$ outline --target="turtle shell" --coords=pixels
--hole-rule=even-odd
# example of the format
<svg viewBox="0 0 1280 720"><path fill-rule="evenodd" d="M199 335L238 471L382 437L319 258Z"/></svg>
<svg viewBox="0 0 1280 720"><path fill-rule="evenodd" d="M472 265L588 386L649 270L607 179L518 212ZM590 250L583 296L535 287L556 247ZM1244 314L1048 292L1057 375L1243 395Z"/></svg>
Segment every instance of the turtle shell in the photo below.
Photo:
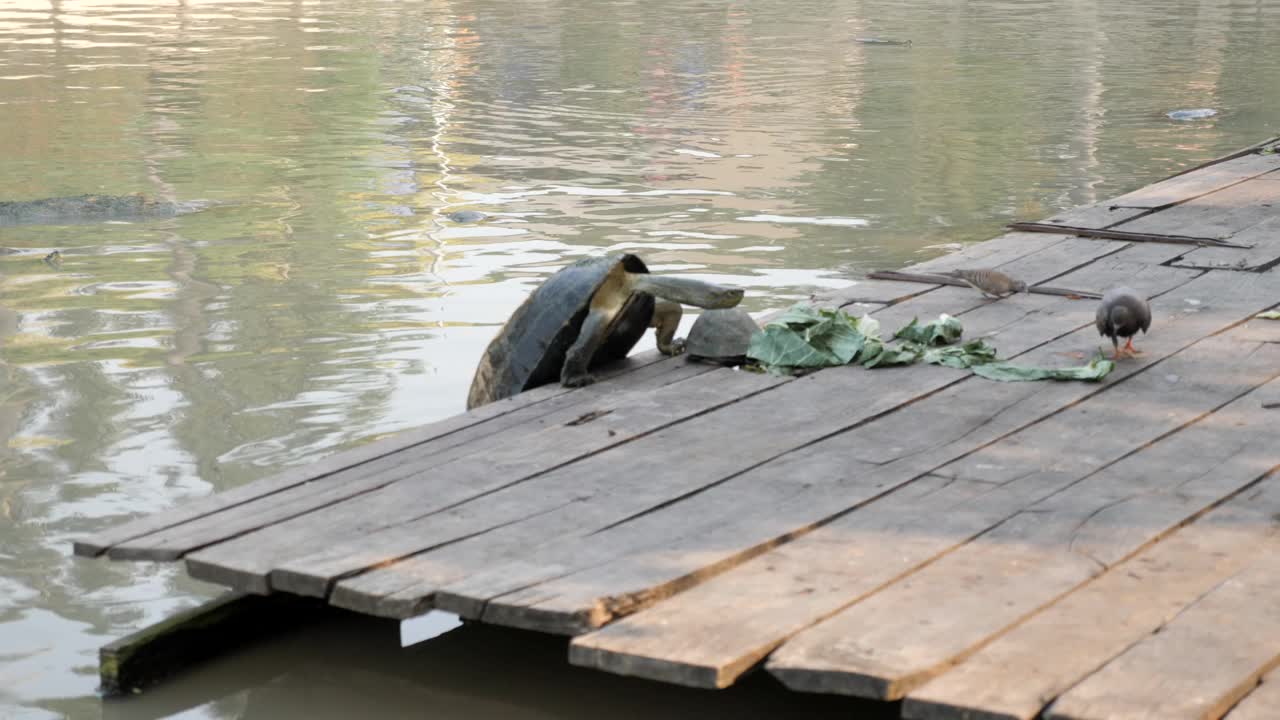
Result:
<svg viewBox="0 0 1280 720"><path fill-rule="evenodd" d="M745 357L752 337L760 328L747 312L739 308L705 310L698 318L690 329L686 342L686 353L690 359L699 359L730 364L745 362Z"/></svg>
<svg viewBox="0 0 1280 720"><path fill-rule="evenodd" d="M471 409L549 383L558 382L567 352L577 339L595 293L618 266L629 273L647 273L648 269L638 256L630 254L613 254L605 256L585 258L563 268L544 281L515 311L486 349L476 370L468 397L467 408ZM593 356L590 367L594 368L626 357L649 326L654 310L654 297L647 293L634 293L613 320L607 339Z"/></svg>

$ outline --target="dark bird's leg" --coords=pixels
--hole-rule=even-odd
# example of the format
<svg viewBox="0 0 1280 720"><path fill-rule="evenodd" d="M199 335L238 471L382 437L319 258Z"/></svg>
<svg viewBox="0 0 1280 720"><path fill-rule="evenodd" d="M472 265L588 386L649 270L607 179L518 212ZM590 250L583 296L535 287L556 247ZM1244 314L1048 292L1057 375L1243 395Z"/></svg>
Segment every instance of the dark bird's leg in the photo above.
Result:
<svg viewBox="0 0 1280 720"><path fill-rule="evenodd" d="M1133 346L1132 342L1133 338L1129 337L1127 342L1125 346L1125 351L1131 356L1135 356L1143 353Z"/></svg>
<svg viewBox="0 0 1280 720"><path fill-rule="evenodd" d="M1112 360L1114 361L1118 360L1122 358L1122 351L1120 348L1117 337L1113 336L1112 338L1113 344L1113 353Z"/></svg>

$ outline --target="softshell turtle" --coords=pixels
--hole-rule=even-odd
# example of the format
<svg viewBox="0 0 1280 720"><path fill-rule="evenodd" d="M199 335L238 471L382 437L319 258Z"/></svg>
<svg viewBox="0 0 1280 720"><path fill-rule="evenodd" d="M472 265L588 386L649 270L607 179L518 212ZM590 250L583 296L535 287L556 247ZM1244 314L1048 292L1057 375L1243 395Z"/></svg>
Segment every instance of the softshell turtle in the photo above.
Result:
<svg viewBox="0 0 1280 720"><path fill-rule="evenodd" d="M747 352L753 335L760 331L759 326L746 311L736 308L705 310L690 329L685 348L687 357L691 360L727 365L745 365Z"/></svg>
<svg viewBox="0 0 1280 720"><path fill-rule="evenodd" d="M487 348L477 368L467 400L468 410L558 380L567 387L578 387L594 382L590 369L625 357L648 327L656 327L658 349L672 356L682 351L684 342L673 339L682 313L680 302L709 309L734 307L744 295L742 290L689 279L651 275L640 258L632 254L614 254L580 260L554 273L520 305Z"/></svg>
<svg viewBox="0 0 1280 720"><path fill-rule="evenodd" d="M111 220L132 220L166 218L200 211L216 204L211 201L202 200L184 201L168 201L137 193L130 195L119 196L105 195L84 195L69 197L58 197L24 201L0 201L0 225L49 224L82 223Z"/></svg>

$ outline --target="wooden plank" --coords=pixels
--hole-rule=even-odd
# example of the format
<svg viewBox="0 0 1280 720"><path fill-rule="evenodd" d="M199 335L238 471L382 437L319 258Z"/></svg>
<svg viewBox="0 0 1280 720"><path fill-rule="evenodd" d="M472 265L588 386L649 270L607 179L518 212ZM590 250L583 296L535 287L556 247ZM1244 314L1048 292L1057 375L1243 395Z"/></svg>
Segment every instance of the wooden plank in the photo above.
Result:
<svg viewBox="0 0 1280 720"><path fill-rule="evenodd" d="M918 499L894 493L712 581L592 635L576 639L573 648L582 662L606 669L633 672L637 658L647 658L646 677L676 682L715 683L704 686L724 686L790 635L827 616L901 574L1004 519L1057 486L1030 479L996 487L980 479L964 478ZM1084 408L1139 379L1132 377L1079 407ZM793 473L831 472L840 463L827 461L827 468L793 468ZM1018 405L1009 405L1007 410L994 409L996 423L1005 412L1018 412ZM844 442L845 447L867 443L855 437ZM890 448L884 458L913 448ZM1046 414L1061 405L1046 401ZM894 433L896 426L885 430L885 444ZM940 422L943 438L949 431L945 419ZM667 642L678 648L675 652L661 648ZM870 460L865 452L856 454L859 460ZM846 451L836 459L848 458L853 453ZM1126 399L1134 393L1128 390L1119 396Z"/></svg>
<svg viewBox="0 0 1280 720"><path fill-rule="evenodd" d="M231 508L383 458L479 424L492 421L516 410L530 407L565 394L583 393L590 389L572 390L550 384L479 408L469 413L452 417L332 455L317 462L285 471L281 474L185 503L181 506L116 525L74 542L73 553L86 557L99 556L115 545ZM666 359L657 350L638 354L601 373L610 377L623 375Z"/></svg>
<svg viewBox="0 0 1280 720"><path fill-rule="evenodd" d="M1150 212L1150 210L1143 208L1124 208L1115 206L1114 200L1106 200L1088 205L1070 209L1054 215L1041 221L1048 224L1058 224L1067 226L1103 229L1110 227Z"/></svg>
<svg viewBox="0 0 1280 720"><path fill-rule="evenodd" d="M476 498L505 498L501 490L518 488L522 482L697 415L786 383L789 379L721 368L696 379L658 388L602 397L600 403L610 409L586 414L587 423L573 419L439 467L427 463L376 490L332 504L280 518L278 508L269 508L259 529L188 555L188 569L193 576L254 592L268 592L267 575L280 560L340 546L354 553L347 561L358 561L370 551L368 547L351 547L351 541L335 544L335 539L360 538L404 523L449 513L468 518L481 529L511 521L509 508L489 516L475 516L465 503ZM186 547L189 541L183 536L174 542ZM157 545L152 542L147 551L155 552ZM455 513L450 510L456 506L464 508ZM442 520L441 530L450 525Z"/></svg>
<svg viewBox="0 0 1280 720"><path fill-rule="evenodd" d="M1245 251L1220 248L1201 248L1194 250L1174 263L1181 267L1209 269L1264 270L1280 265L1280 180L1271 182L1277 187L1277 207L1273 208L1274 216L1240 232L1233 237L1234 242L1253 246Z"/></svg>
<svg viewBox="0 0 1280 720"><path fill-rule="evenodd" d="M1096 559L1070 546L1076 526L1098 510L1097 497L1068 492L1066 504L1044 503L1013 515L994 529L921 570L790 639L769 661L769 670L790 687L896 700L966 655L991 636L1103 570ZM1240 341L1227 334L1207 339L1161 363L1157 371L1142 373L1001 442L989 446L939 471L960 478L993 482L1035 500L1054 495L1092 475L1106 465L1280 374L1280 347Z"/></svg>
<svg viewBox="0 0 1280 720"><path fill-rule="evenodd" d="M267 598L228 593L216 599L178 613L168 619L103 646L99 652L101 691L108 696L136 693L194 665L235 648L335 612L332 608L306 599L285 597Z"/></svg>
<svg viewBox="0 0 1280 720"><path fill-rule="evenodd" d="M1150 636L1135 645L1059 698L1047 711L1047 720L1126 720L1130 718L1160 718L1164 720L1207 720L1218 718L1255 687L1261 677L1280 663L1280 564L1266 556L1204 596ZM1275 519L1255 527L1261 532L1274 532Z"/></svg>
<svg viewBox="0 0 1280 720"><path fill-rule="evenodd" d="M1249 158L1274 143L1274 138L1181 171L1163 180L1143 187L1115 198L1071 209L1048 218L1043 222L1089 228L1103 229L1152 212L1156 209L1185 201L1236 182L1256 176L1257 161ZM1264 162L1260 168L1265 172L1270 166ZM1227 163L1240 159L1244 162Z"/></svg>
<svg viewBox="0 0 1280 720"><path fill-rule="evenodd" d="M839 307L844 307L856 304L871 305L893 304L914 297L930 290L931 288L914 283L891 282L869 279L863 279L849 286L819 294L812 297L812 302Z"/></svg>
<svg viewBox="0 0 1280 720"><path fill-rule="evenodd" d="M114 545L107 552L112 559L174 560L200 548L379 489L419 473L426 466L445 472L478 453L492 459L494 445L507 449L532 447L547 438L539 434L584 418L608 413L631 396L626 391L639 387L642 394L710 372L712 367L678 359L648 365L607 384L599 383L575 393L565 394L527 409L514 410L492 422L463 428L439 440L385 457L310 482L300 483L238 505ZM627 436L608 436L585 448L565 447L566 451L590 452L602 442L623 442Z"/></svg>
<svg viewBox="0 0 1280 720"><path fill-rule="evenodd" d="M672 585L689 582L682 574L702 572L701 562L738 562L797 529L804 529L864 497L876 495L974 447L1050 411L1060 395L1068 403L1093 386L1067 384L1048 388L1016 384L999 386L998 392L969 392L970 400L950 388L867 424L804 449L805 458L834 449L841 454L834 464L844 469L867 462L885 465L853 485L839 481L842 474L823 469L809 471L787 458L761 465L699 496L631 522L595 533L585 546L574 534L530 557L503 560L501 553L466 546L434 551L338 583L331 601L338 605L394 617L409 617L431 607L432 594L444 584L465 574L459 568L482 566L492 568L445 587L438 600L441 606L467 616L478 616L484 604L503 594L530 586L528 594L510 596L488 606L486 620L542 629L571 632L579 616L599 616L599 606L637 605L668 594ZM1053 332L1064 333L1093 323L1093 304L1043 298L1021 298L1016 302L993 303L961 316L970 336L988 335L1011 355L1043 342ZM537 607L542 590L531 585L607 562L620 571L637 564L641 568L610 589L634 588L637 592L615 594L606 599L579 593L562 593L561 601L580 603L559 615ZM1173 287L1189 277L1163 267L1135 277L1128 263L1116 260L1115 269L1137 285ZM878 444L859 440L874 436L885 426L901 457L849 457L850 449ZM1045 363L1079 361L1051 350L1037 357ZM1052 399L1018 405L1010 396L1028 399L1037 394ZM910 451L901 447L904 436L920 444ZM721 519L727 515L740 519L726 525ZM1037 318L1038 323L1018 322L1028 317ZM994 419L989 415L1014 406ZM989 413L981 401L991 401ZM610 577L595 578L607 585Z"/></svg>
<svg viewBox="0 0 1280 720"><path fill-rule="evenodd" d="M1070 238L1065 235L1061 236L1035 233L1009 232L990 240L966 246L958 251L907 266L899 270L916 273L938 273L964 267L1001 267L1024 258L1032 257Z"/></svg>
<svg viewBox="0 0 1280 720"><path fill-rule="evenodd" d="M1171 178L1139 189L1112 199L1107 203L1108 207L1124 208L1157 209L1193 202L1209 194L1222 191L1267 173L1280 169L1280 155L1251 153L1243 156Z"/></svg>
<svg viewBox="0 0 1280 720"><path fill-rule="evenodd" d="M1159 234L1174 234L1198 237L1207 237L1238 242L1240 232L1276 216L1277 210L1272 207L1280 198L1280 183L1261 179L1250 179L1161 211L1128 221L1110 229L1131 232ZM1275 167L1280 168L1280 156L1258 156L1266 159Z"/></svg>
<svg viewBox="0 0 1280 720"><path fill-rule="evenodd" d="M1280 705L1280 671L1273 670L1262 678L1261 683L1250 691L1248 695L1225 716L1225 720L1273 720Z"/></svg>
<svg viewBox="0 0 1280 720"><path fill-rule="evenodd" d="M330 541L318 542L317 537L331 538L336 530L326 523L341 522L356 529L348 543L317 554L308 560L314 572L307 570L306 564L282 566L272 577L272 585L278 580L288 585L292 591L323 594L334 577L340 577L432 547L431 543L423 545L422 535L411 526L427 513L420 513L414 504L431 495L430 488L419 483L409 483L396 491L407 496L392 507L383 508L390 503L379 500L376 512L371 511L372 506L347 503L339 510L289 524L274 541L266 542L266 536L256 535L231 549L210 549L187 564L193 574L247 589L264 588L267 583L263 568L276 559L292 555L296 557L331 545ZM904 322L923 308L933 308L933 313L965 307L952 296L943 295L922 306L916 301L892 306L882 311L888 318L901 317ZM1061 259L1056 256L1046 256L1038 271L1033 258L1027 258L1025 266L1029 273L1049 273L1061 270ZM793 410L805 416L801 432L832 432L821 418L809 417L802 407ZM370 548L364 546L368 533L379 533L378 548L385 556L374 560L369 554ZM436 477L436 482L446 484L444 492L456 492L457 479ZM631 443L628 452L641 453L648 452L659 458L665 454L662 447L652 450L635 449L636 443ZM492 467L486 465L475 469L474 474L481 476L471 482L483 482L483 477L492 475ZM786 403L785 396L761 402L763 408ZM647 439L637 447L647 448L670 440ZM1097 254L1113 251L1090 243L1085 249ZM971 293L960 296L960 301L972 305L978 300ZM302 526L312 524L319 535L310 538ZM244 550L253 542L258 543L257 554L247 554ZM391 526L389 518L398 518L397 522L409 522L404 526ZM771 438L770 443L787 442L782 436ZM537 501L528 507L547 507L545 502ZM360 518L378 518L361 526ZM334 563L348 565L339 572ZM696 482L696 479L684 478L681 483ZM491 528L473 527L473 533ZM905 401L915 393L909 393L898 401ZM503 516L515 522L509 511ZM280 537L287 537L289 542L280 542ZM529 515L536 515L537 511L530 510ZM776 454L787 448L773 450ZM740 412L735 407L730 414Z"/></svg>
<svg viewBox="0 0 1280 720"><path fill-rule="evenodd" d="M1108 566L1107 572L985 646L952 669L907 696L902 715L913 720L1032 719L1050 701L1134 643L1158 629L1177 612L1257 558L1280 550L1280 536L1260 532L1280 505L1280 477L1275 476L1277 458L1257 396L1280 396L1280 382L1274 381L1174 435L1110 467L1076 487L1058 503L1075 502L1094 508L1071 534L1068 549ZM1164 529L1189 518L1225 496L1231 500L1118 565L1122 553ZM1261 487L1239 491L1262 478Z"/></svg>

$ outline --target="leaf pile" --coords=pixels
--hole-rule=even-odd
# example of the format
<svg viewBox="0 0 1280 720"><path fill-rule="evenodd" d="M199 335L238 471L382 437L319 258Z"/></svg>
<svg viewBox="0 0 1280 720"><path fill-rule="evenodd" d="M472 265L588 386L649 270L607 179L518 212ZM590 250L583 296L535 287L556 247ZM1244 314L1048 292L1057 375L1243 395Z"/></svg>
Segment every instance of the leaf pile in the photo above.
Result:
<svg viewBox="0 0 1280 720"><path fill-rule="evenodd" d="M998 359L996 349L979 338L956 346L963 333L961 321L946 314L921 325L916 318L893 334L894 344L889 345L881 338L879 321L865 314L860 320L838 309L822 309L798 302L752 337L747 354L755 366L772 374L792 374L818 368L857 363L869 368L926 363L971 370L982 377L1003 382L1051 379L1058 380L1101 380L1115 367L1113 362L1099 357L1083 367L1045 368L1017 365Z"/></svg>

